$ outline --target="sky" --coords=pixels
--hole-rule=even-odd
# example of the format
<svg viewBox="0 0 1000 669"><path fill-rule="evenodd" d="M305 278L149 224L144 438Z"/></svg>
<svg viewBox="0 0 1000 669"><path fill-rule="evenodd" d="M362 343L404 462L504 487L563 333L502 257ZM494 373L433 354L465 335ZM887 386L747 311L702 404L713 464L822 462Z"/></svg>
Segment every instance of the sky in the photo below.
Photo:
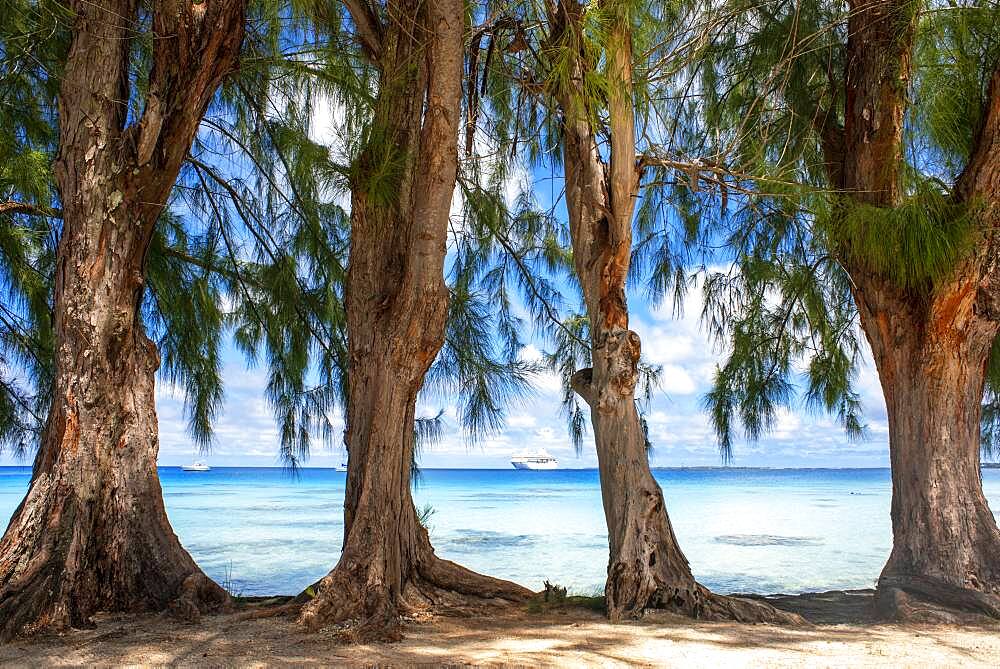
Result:
<svg viewBox="0 0 1000 669"><path fill-rule="evenodd" d="M725 352L714 347L700 326L700 285L689 289L684 314L676 319L669 305L651 305L642 294L630 295L631 327L640 335L645 361L662 367L661 383L648 409L647 417L652 445L651 464L658 467L723 466L708 414L701 408L702 400L710 386L715 365L723 360ZM187 434L183 392L158 378L157 397L160 437L159 465L176 466L202 458L213 466L280 466L278 429L264 395L267 373L265 368L247 368L244 356L229 341L223 357L224 406L215 425L215 439L209 454L200 454ZM536 377L532 394L509 407L504 428L496 434L473 441L460 429L455 406L442 401L419 402L417 416L434 416L443 410L444 426L441 441L422 451L420 466L430 468L509 468L511 455L520 450L543 448L558 459L560 468L592 468L598 465L592 439L589 433L579 454L573 448L560 407L561 388L558 377L549 371ZM806 409L803 405L779 412L774 428L757 443L736 439L731 466L759 467L888 467L888 429L884 400L868 351L855 384L863 403L868 435L861 442L850 442L833 417ZM331 446L317 440L305 466L334 467L347 460L342 444L343 417L338 412L330 417L338 432ZM341 113L327 105L320 104L315 117L326 120L316 130L317 138L334 148L339 140L337 127ZM508 198L514 198L520 188L513 179L533 179L535 193L543 198L558 191L549 172L530 175L524 170L519 177L512 177ZM521 354L527 359L538 360L545 344L532 341ZM31 463L14 459L10 453L0 453L0 465Z"/></svg>
<svg viewBox="0 0 1000 669"><path fill-rule="evenodd" d="M656 467L723 466L716 439L701 402L710 385L715 365L723 360L723 351L716 350L699 325L699 288L690 289L683 317L674 318L669 306L651 308L644 300L631 296L631 327L641 336L643 355L648 362L662 367L661 383L646 414L654 449L650 461ZM266 369L247 368L244 357L229 343L224 356L225 404L215 426L215 441L209 454L199 455L186 431L183 392L157 379L157 408L160 432L159 465L176 466L202 458L213 466L283 466L278 457L279 436L272 412L265 399ZM560 468L593 468L598 464L590 433L580 454L575 453L560 406L560 380L553 372L546 372L535 377L533 394L510 406L503 431L471 442L459 427L455 406L439 400L419 402L417 416L432 416L444 410L444 427L441 441L423 451L420 465L429 468L509 468L511 454L526 448L543 448L558 459ZM868 435L860 442L850 442L834 418L799 406L793 410L781 410L773 430L755 444L739 438L735 444L732 466L755 467L888 467L888 429L884 401L868 351L855 384L863 403ZM339 432L330 447L317 440L305 466L333 467L347 460L341 442L343 418L339 412L330 417ZM535 340L521 352L525 359L539 359L544 344ZM0 456L0 465L29 464L6 453Z"/></svg>
<svg viewBox="0 0 1000 669"><path fill-rule="evenodd" d="M698 318L697 290L692 290L683 318L673 318L669 307L650 309L634 298L632 327L641 336L645 359L663 367L661 386L650 405L647 417L654 449L650 460L654 467L722 466L717 443L701 401L711 382L714 366L723 358L703 334ZM580 454L574 452L560 408L560 381L554 373L544 373L535 378L533 394L510 408L504 430L490 437L470 441L457 424L455 407L439 402L420 402L417 415L430 416L445 411L442 441L424 451L420 465L431 468L508 468L511 454L524 448L543 448L558 459L560 468L596 468L596 455L590 434ZM869 436L861 442L850 442L834 418L802 408L781 411L772 432L755 444L737 440L732 466L759 467L879 467L888 465L888 432L883 396L868 356L856 382L864 404ZM216 442L206 459L212 466L278 466L278 435L272 413L264 398L265 370L246 368L241 354L230 348L227 352L224 373L226 392L225 406L216 427ZM160 465L181 465L198 457L186 433L182 394L160 382L156 396L160 425ZM332 467L346 459L339 436L331 448L317 442L306 466ZM540 357L540 342L527 346L522 355L529 359ZM340 431L344 421L339 413L332 418Z"/></svg>

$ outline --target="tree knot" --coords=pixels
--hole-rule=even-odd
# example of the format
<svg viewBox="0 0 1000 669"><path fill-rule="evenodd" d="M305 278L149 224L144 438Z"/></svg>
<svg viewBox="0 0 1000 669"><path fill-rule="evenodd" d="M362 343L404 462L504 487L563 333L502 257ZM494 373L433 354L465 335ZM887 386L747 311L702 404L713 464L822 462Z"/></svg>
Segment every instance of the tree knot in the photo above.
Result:
<svg viewBox="0 0 1000 669"><path fill-rule="evenodd" d="M586 401L589 406L593 404L593 368L584 368L574 373L570 380L570 385L572 389Z"/></svg>

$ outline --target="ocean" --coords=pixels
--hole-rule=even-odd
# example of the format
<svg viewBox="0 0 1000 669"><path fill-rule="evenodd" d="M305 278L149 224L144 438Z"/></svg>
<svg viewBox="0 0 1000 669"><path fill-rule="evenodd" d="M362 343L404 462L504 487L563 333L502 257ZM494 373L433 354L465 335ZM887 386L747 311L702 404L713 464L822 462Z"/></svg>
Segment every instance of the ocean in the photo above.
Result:
<svg viewBox="0 0 1000 669"><path fill-rule="evenodd" d="M787 593L873 586L891 547L889 470L885 469L719 469L658 469L653 472L663 488L674 529L699 581L718 592ZM437 553L473 569L540 589L545 580L565 586L575 595L602 592L607 560L607 543L597 470L514 471L516 470L424 470L413 494L419 509L430 506L429 528ZM202 474L166 466L159 469L168 515L177 535L206 573L239 595L295 594L325 574L337 562L342 538L342 504L346 474L327 469L301 469L298 478L279 468L215 468ZM4 525L27 490L29 467L0 467L0 520ZM984 487L993 510L1000 510L1000 470L983 470Z"/></svg>

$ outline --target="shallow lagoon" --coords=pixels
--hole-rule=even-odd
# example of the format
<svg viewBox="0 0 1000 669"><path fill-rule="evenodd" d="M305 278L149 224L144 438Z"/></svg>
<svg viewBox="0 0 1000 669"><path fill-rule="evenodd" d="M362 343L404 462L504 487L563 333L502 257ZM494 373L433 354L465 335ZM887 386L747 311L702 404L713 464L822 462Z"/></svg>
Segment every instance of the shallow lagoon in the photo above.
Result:
<svg viewBox="0 0 1000 669"><path fill-rule="evenodd" d="M888 469L661 469L654 472L664 491L677 535L700 581L720 592L774 593L872 586L890 549L890 481ZM516 471L512 470L424 470L414 494L418 507L432 506L429 527L438 554L480 571L519 582L538 590L546 579L587 595L603 589L607 547L597 470ZM278 468L218 468L206 473L189 473L170 467L160 469L167 512L180 539L209 575L242 594L296 593L326 573L336 563L342 536L342 504L346 474L326 469L302 469L298 479ZM6 522L26 490L30 471L27 467L0 467L0 521ZM1000 469L983 470L984 486L993 510L1000 510Z"/></svg>

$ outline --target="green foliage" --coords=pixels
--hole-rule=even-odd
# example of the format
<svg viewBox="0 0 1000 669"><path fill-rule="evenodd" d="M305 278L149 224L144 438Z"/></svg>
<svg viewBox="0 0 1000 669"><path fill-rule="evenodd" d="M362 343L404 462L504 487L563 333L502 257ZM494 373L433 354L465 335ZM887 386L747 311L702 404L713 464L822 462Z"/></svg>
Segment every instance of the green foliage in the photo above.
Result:
<svg viewBox="0 0 1000 669"><path fill-rule="evenodd" d="M573 389L571 383L572 377L577 371L591 366L590 333L589 319L585 316L577 314L568 317L561 323L561 327L550 335L553 342L553 349L546 354L546 362L560 377L562 389L562 409L567 421L567 428L577 455L582 452L584 438L587 432L589 408Z"/></svg>
<svg viewBox="0 0 1000 669"><path fill-rule="evenodd" d="M958 204L952 194L954 180L967 161L985 99L987 82L998 61L998 14L993 2L977 0L912 4L917 20L900 167L902 199L898 206L878 208L862 204L830 182L823 139L843 132L848 4L838 0L784 0L763 5L745 0L729 0L710 5L694 1L716 25L690 63L697 72L697 98L687 119L691 145L703 154L720 157L736 180L737 196L721 200L700 194L692 206L701 216L700 230L685 242L690 250L710 238L721 250L705 253L703 263L730 265L729 272L711 272L705 283L705 321L720 347L729 352L704 403L711 414L724 457L730 455L735 432L741 428L749 439L756 439L773 426L778 410L802 400L808 407L835 414L850 438L863 435L863 421L853 381L860 363L857 315L845 266L873 273L920 301L938 287L973 248L979 227L976 208ZM658 275L668 281L669 262Z"/></svg>
<svg viewBox="0 0 1000 669"><path fill-rule="evenodd" d="M183 385L189 430L196 443L204 449L210 446L213 421L222 405L223 391L221 375L220 342L223 333L224 315L221 308L222 286L212 270L223 263L205 239L191 238L180 219L166 212L152 239L147 268L147 306L145 310L148 333L157 343L161 357L160 375L167 383Z"/></svg>
<svg viewBox="0 0 1000 669"><path fill-rule="evenodd" d="M984 454L994 458L1000 455L1000 335L993 343L988 360L986 372L986 382L982 408L981 431L981 446Z"/></svg>
<svg viewBox="0 0 1000 669"><path fill-rule="evenodd" d="M919 67L913 93L912 128L908 141L930 152L940 163L946 175L953 176L959 172L966 162L972 149L976 129L980 126L992 67L1000 61L1000 13L992 0L973 0L950 3L949 9L926 13L919 23L915 59Z"/></svg>
<svg viewBox="0 0 1000 669"><path fill-rule="evenodd" d="M0 451L8 447L18 456L23 456L34 443L44 424L49 402L52 370L52 326L50 309L51 277L54 255L50 240L43 227L32 221L16 222L15 217L0 215L0 360Z"/></svg>
<svg viewBox="0 0 1000 669"><path fill-rule="evenodd" d="M510 342L506 350L497 350L495 335L497 322L491 313L491 305L484 295L471 292L467 276L462 276L452 290L444 345L431 369L425 384L428 391L439 397L453 397L459 400L459 417L468 434L474 437L498 431L502 427L505 410L513 400L525 396L530 390L531 377L538 371L535 366L518 358L519 346L518 342Z"/></svg>
<svg viewBox="0 0 1000 669"><path fill-rule="evenodd" d="M882 208L855 202L847 198L834 198L833 204L816 213L814 232L829 249L848 260L889 279L896 285L908 290L919 290L936 284L951 275L958 263L971 251L976 227L975 212L936 188L925 186L895 208Z"/></svg>
<svg viewBox="0 0 1000 669"><path fill-rule="evenodd" d="M49 217L0 212L0 451L9 447L17 456L24 456L35 444L48 411L52 370L52 328L50 306L56 234ZM4 4L4 19L0 24L0 208L9 201L35 206L48 212L55 199L48 167L58 134L53 123L60 62L67 45L65 27L69 12L57 2L8 0Z"/></svg>
<svg viewBox="0 0 1000 669"><path fill-rule="evenodd" d="M735 432L741 426L748 439L755 440L773 427L780 408L793 408L797 392L801 390L806 407L835 414L849 437L857 440L865 435L860 400L853 387L860 358L860 336L848 278L842 268L827 256L818 256L810 264L801 264L793 254L782 254L779 259L746 254L730 272L712 272L704 280L704 319L714 340L731 348L723 364L717 368L710 391L703 400L719 439L723 460L731 460Z"/></svg>
<svg viewBox="0 0 1000 669"><path fill-rule="evenodd" d="M433 506L428 503L423 506L418 512L417 517L418 523L425 528L429 528L429 523L436 511Z"/></svg>
<svg viewBox="0 0 1000 669"><path fill-rule="evenodd" d="M350 184L352 190L363 192L372 204L381 209L391 209L398 199L403 177L411 158L399 145L395 136L384 129L373 125L367 128L365 137L362 143L364 149L351 165Z"/></svg>
<svg viewBox="0 0 1000 669"><path fill-rule="evenodd" d="M410 472L411 485L415 487L421 483L421 472L419 466L419 460L424 449L432 447L441 441L443 429L443 411L439 411L435 416L416 417L414 421L414 445L411 453ZM429 504L424 509L428 518L433 513Z"/></svg>

